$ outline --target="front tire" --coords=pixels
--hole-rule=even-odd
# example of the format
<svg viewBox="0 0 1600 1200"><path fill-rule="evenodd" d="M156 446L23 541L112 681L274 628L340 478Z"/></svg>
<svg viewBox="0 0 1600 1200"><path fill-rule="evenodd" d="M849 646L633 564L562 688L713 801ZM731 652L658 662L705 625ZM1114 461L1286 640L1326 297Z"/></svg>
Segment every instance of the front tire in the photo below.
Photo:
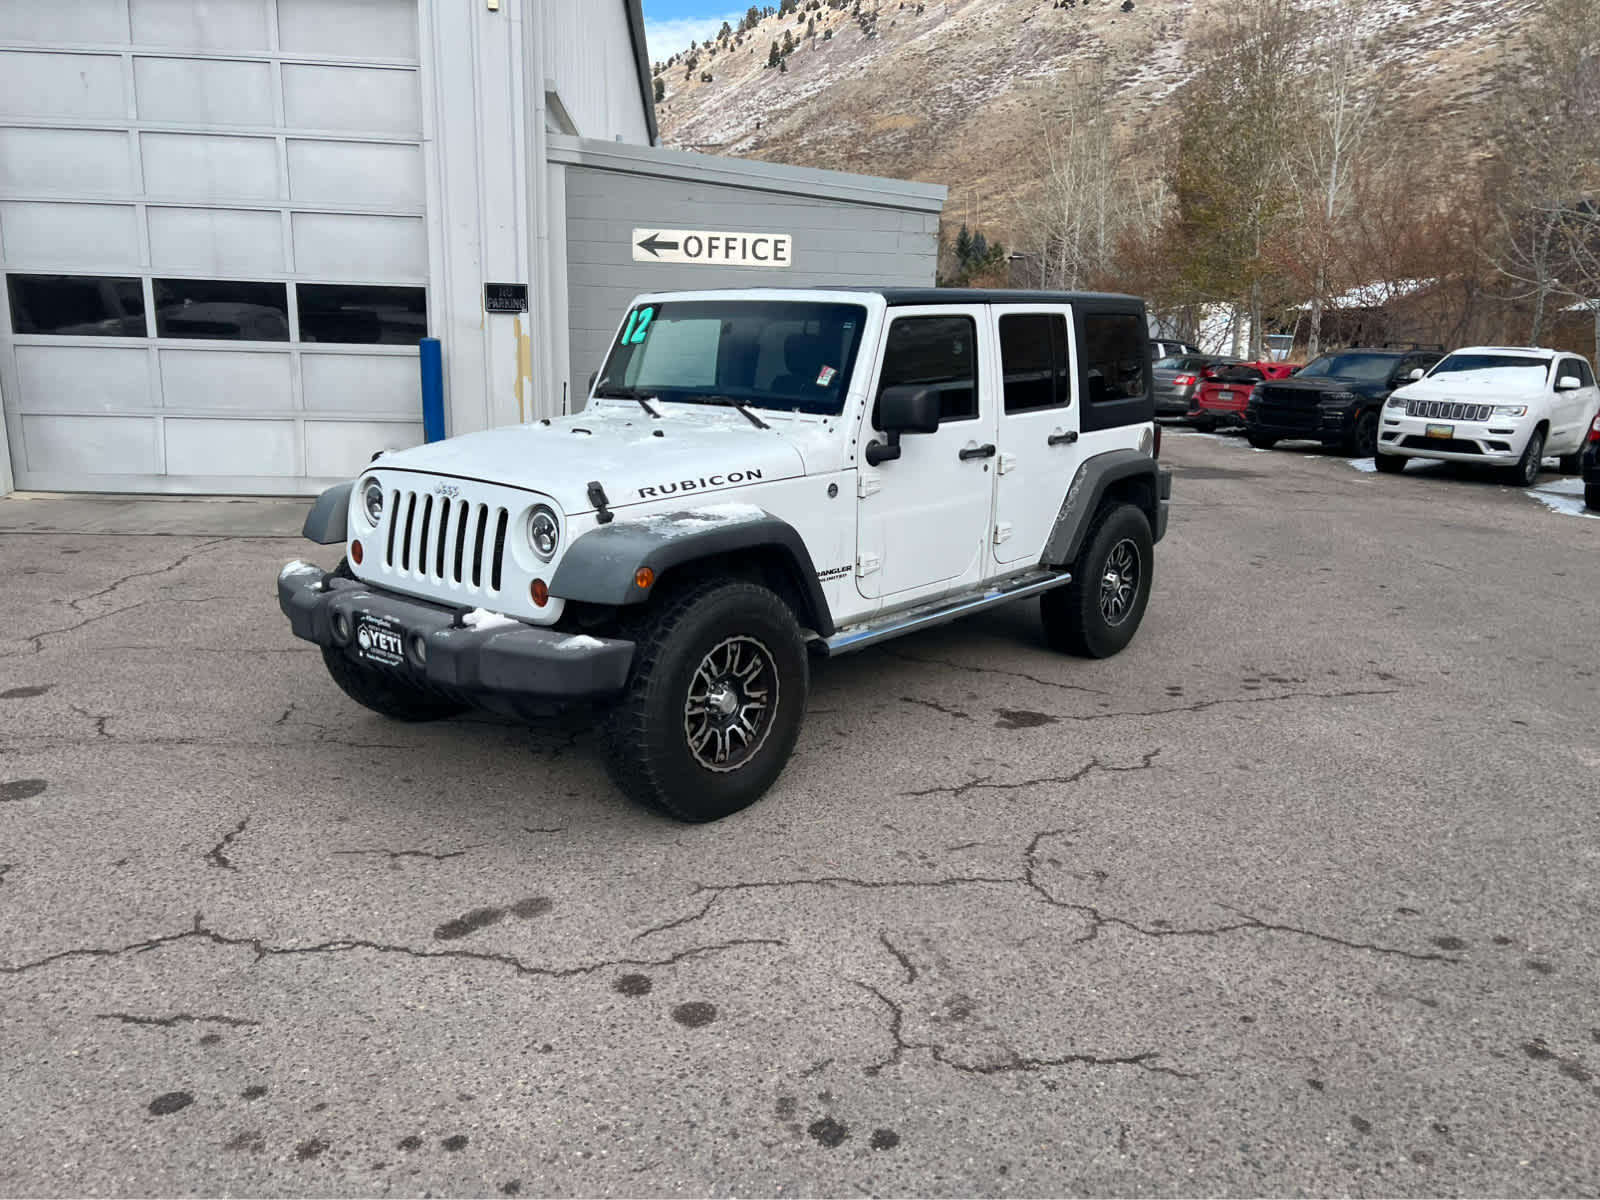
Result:
<svg viewBox="0 0 1600 1200"><path fill-rule="evenodd" d="M609 715L604 735L609 769L617 785L634 800L663 809L680 820L699 823L723 818L756 802L775 782L789 758L803 722L808 686L808 665L803 638L788 606L769 589L743 581L712 579L677 594L643 620L627 690Z"/></svg>
<svg viewBox="0 0 1600 1200"><path fill-rule="evenodd" d="M1134 505L1122 504L1106 509L1092 528L1073 570L1072 583L1044 594L1040 599L1040 613L1047 642L1053 649L1083 657L1106 658L1127 647L1141 623L1151 590L1153 575L1153 541L1147 516Z"/></svg>
<svg viewBox="0 0 1600 1200"><path fill-rule="evenodd" d="M389 718L410 722L422 722L449 718L467 710L467 706L418 687L400 678L391 677L383 672L361 666L336 647L322 647L322 656L330 676L345 694L366 708Z"/></svg>
<svg viewBox="0 0 1600 1200"><path fill-rule="evenodd" d="M1378 429L1378 416L1373 410L1365 410L1358 414L1350 433L1346 437L1342 446L1342 451L1346 456L1360 458L1375 456L1376 452Z"/></svg>
<svg viewBox="0 0 1600 1200"><path fill-rule="evenodd" d="M1511 470L1511 477L1514 483L1522 487L1532 487L1536 481L1540 472L1546 439L1543 429L1536 429L1530 436L1522 456L1518 463Z"/></svg>
<svg viewBox="0 0 1600 1200"><path fill-rule="evenodd" d="M1407 456L1378 453L1375 456L1375 468L1380 473L1397 474L1404 471L1407 460Z"/></svg>

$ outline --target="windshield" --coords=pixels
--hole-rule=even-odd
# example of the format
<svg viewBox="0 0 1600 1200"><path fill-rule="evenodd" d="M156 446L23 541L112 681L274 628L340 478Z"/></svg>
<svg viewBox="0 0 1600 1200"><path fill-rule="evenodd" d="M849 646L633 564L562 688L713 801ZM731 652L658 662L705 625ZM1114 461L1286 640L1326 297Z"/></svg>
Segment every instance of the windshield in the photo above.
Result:
<svg viewBox="0 0 1600 1200"><path fill-rule="evenodd" d="M1542 383L1549 368L1551 359L1531 356L1476 353L1449 355L1434 366L1430 375L1464 372L1495 372L1494 379L1534 384Z"/></svg>
<svg viewBox="0 0 1600 1200"><path fill-rule="evenodd" d="M1336 377L1367 381L1380 381L1388 378L1398 360L1390 355L1378 355L1355 353L1342 353L1321 356L1310 363L1297 373L1298 377Z"/></svg>
<svg viewBox="0 0 1600 1200"><path fill-rule="evenodd" d="M729 399L754 408L832 415L840 414L867 314L863 305L799 301L758 301L729 299L661 302L640 305L630 311L593 389L596 396L646 397L666 402L721 404Z"/></svg>

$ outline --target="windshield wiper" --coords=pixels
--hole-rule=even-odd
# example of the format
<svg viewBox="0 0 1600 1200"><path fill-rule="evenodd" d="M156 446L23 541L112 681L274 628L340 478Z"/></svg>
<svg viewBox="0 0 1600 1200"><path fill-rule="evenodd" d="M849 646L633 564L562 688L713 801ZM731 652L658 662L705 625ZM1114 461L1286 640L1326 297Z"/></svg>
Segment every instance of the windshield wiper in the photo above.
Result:
<svg viewBox="0 0 1600 1200"><path fill-rule="evenodd" d="M769 425L754 414L744 403L726 395L709 395L703 394L696 397L696 401L703 401L734 408L750 421L754 425L761 429L769 429Z"/></svg>
<svg viewBox="0 0 1600 1200"><path fill-rule="evenodd" d="M607 398L630 399L637 401L652 418L660 419L660 412L651 407L650 400L660 400L658 396L633 387L613 388L608 391L596 390L595 394L597 398ZM602 381L599 387L604 388L607 381Z"/></svg>

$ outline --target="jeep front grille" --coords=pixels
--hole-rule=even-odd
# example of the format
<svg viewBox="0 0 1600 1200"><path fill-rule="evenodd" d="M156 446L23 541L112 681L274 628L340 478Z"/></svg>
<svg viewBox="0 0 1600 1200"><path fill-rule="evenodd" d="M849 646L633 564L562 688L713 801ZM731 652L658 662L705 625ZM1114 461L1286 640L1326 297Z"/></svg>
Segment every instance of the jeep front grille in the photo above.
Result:
<svg viewBox="0 0 1600 1200"><path fill-rule="evenodd" d="M392 570L418 578L493 593L500 592L509 514L507 508L423 493L393 489L387 510L391 513L384 564Z"/></svg>
<svg viewBox="0 0 1600 1200"><path fill-rule="evenodd" d="M1409 399L1406 406L1407 416L1425 419L1481 422L1489 419L1492 413L1492 406L1454 402Z"/></svg>

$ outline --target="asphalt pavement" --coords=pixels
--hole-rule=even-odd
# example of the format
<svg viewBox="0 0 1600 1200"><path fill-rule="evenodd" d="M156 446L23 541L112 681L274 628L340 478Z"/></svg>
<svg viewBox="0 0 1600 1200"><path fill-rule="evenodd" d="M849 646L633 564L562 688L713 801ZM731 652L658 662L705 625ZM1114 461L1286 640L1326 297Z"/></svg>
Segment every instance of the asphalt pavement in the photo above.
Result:
<svg viewBox="0 0 1600 1200"><path fill-rule="evenodd" d="M1088 663L1048 653L1028 603L814 668L809 718L789 770L762 803L720 824L688 828L633 807L609 786L586 715L525 728L479 716L405 727L347 702L275 608L275 572L286 559L337 557L292 537L232 535L222 508L184 536L51 531L49 521L13 522L0 550L0 1192L7 1195L270 1194L1593 1195L1600 1191L1600 644L1600 525L1484 479L1424 468L1383 477L1309 450L1250 451L1238 439L1170 435L1175 508L1143 629L1120 657Z"/></svg>

